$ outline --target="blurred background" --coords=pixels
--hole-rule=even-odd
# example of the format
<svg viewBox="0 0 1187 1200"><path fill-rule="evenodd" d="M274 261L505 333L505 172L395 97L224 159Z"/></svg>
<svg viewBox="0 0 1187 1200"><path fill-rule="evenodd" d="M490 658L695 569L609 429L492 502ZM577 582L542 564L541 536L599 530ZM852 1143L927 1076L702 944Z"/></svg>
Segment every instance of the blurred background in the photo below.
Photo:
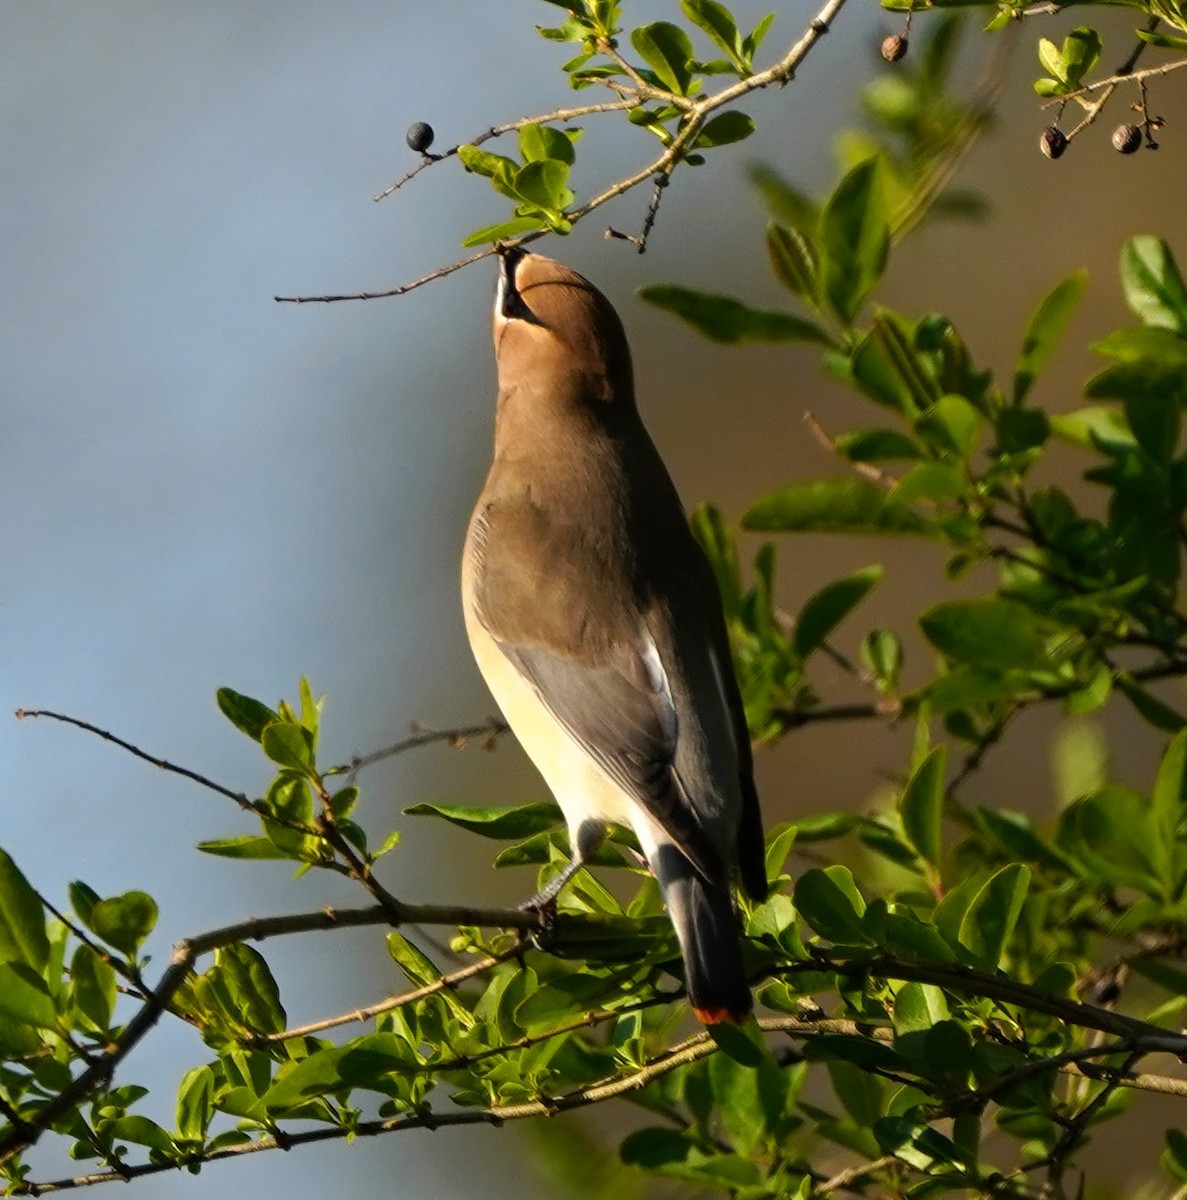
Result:
<svg viewBox="0 0 1187 1200"><path fill-rule="evenodd" d="M323 306L276 305L272 295L389 288L454 259L461 236L506 212L485 182L444 163L378 206L369 197L417 161L402 138L412 120L429 120L443 149L497 122L575 102L557 68L570 53L531 32L558 12L536 0L454 0L448 5L241 0L163 6L140 0L62 0L9 8L0 49L0 348L0 517L5 568L0 576L0 709L49 707L94 722L151 751L251 793L271 777L257 750L218 714L212 693L223 684L274 703L304 675L326 696L322 761L340 760L394 741L416 720L436 727L478 721L494 710L467 652L457 596L457 562L467 517L488 464L494 393L488 312L495 269L487 262L399 299ZM666 279L779 305L762 247L764 217L743 176L746 162L767 158L809 191L832 179L831 147L891 25L876 9L850 6L789 88L749 103L760 134L671 188L646 257L601 236L605 223L637 230L647 197L636 191L547 250L589 274L617 303L634 341L642 405L688 504L711 497L733 519L760 493L790 478L835 470L801 423L805 407L837 431L859 411L827 383L810 348L716 349L633 298L637 286ZM1056 164L1039 156L1031 25L1025 29L1005 94L1000 129L979 146L960 177L993 201L987 222L925 228L896 257L880 298L913 314L939 308L955 320L981 362L1008 371L1029 313L1051 283L1086 265L1092 286L1040 394L1055 409L1074 407L1091 363L1082 346L1124 319L1115 269L1120 243L1133 232L1182 233L1183 111L1175 76L1153 90L1153 107L1168 118L1161 151L1123 158L1108 147L1113 113ZM239 918L362 899L316 875L293 883L283 864L238 864L194 853L194 841L251 831L231 804L60 724L0 719L4 845L50 898L80 877L104 895L143 887L162 907L150 947L160 965L177 938ZM472 1129L273 1154L138 1185L148 1195L311 1196L346 1190L354 1197L521 1197L546 1191L521 1133ZM493 873L487 845L398 812L415 801L516 803L542 797L542 786L510 741L493 751L425 748L366 775L361 818L376 838L402 823L405 843L385 860L385 883L408 900L516 901L534 886L528 872ZM767 819L868 804L900 757L901 734L867 727L809 727L760 760ZM840 643L848 650L874 621L900 626L946 584L933 551L820 539L781 546L781 602L792 610L824 581L872 561L888 561L890 576ZM400 986L377 930L270 947L291 1018L300 1021L370 1003ZM1027 717L1027 753L988 759L972 798L1042 808L1051 796L1047 751L1057 712ZM590 127L575 184L586 195L652 157L650 136L611 124ZM120 1078L166 1088L205 1052L187 1032L162 1028ZM797 38L814 6L737 0L740 25L778 8L771 50ZM1109 731L1118 776L1146 784L1150 747L1125 723ZM631 23L674 15L674 3L636 0ZM822 671L815 682L827 699L845 699L847 682ZM1131 1145L1117 1172L1154 1170ZM39 1151L37 1178L66 1166ZM966 55L970 89L985 47ZM171 1121L167 1089L152 1114Z"/></svg>

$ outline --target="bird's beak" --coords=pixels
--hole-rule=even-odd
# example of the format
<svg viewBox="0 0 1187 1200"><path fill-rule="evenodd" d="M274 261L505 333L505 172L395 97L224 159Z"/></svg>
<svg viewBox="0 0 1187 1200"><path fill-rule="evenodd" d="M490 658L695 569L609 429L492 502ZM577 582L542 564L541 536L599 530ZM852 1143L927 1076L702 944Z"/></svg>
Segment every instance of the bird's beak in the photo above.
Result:
<svg viewBox="0 0 1187 1200"><path fill-rule="evenodd" d="M499 247L500 266L495 305L495 316L496 326L511 320L521 320L536 324L540 323L519 292L516 279L519 265L529 254L519 246Z"/></svg>

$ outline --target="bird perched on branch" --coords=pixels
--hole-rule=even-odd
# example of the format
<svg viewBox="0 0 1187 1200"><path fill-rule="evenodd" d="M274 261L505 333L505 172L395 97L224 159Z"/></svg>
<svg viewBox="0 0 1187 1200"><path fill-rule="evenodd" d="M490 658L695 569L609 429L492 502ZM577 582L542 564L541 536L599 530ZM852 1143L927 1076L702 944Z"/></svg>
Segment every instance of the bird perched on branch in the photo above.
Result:
<svg viewBox="0 0 1187 1200"><path fill-rule="evenodd" d="M467 631L478 666L513 731L553 792L567 820L573 856L570 866L536 901L549 901L595 849L610 822L632 828L659 885L681 946L688 999L701 1022L742 1021L752 1009L732 895L734 876L756 900L767 894L761 822L747 729L732 666L720 598L710 566L690 531L678 494L636 408L630 353L621 321L607 299L587 280L557 262L516 248L503 250L493 320L499 387L493 464L471 520L463 557L462 586Z"/></svg>

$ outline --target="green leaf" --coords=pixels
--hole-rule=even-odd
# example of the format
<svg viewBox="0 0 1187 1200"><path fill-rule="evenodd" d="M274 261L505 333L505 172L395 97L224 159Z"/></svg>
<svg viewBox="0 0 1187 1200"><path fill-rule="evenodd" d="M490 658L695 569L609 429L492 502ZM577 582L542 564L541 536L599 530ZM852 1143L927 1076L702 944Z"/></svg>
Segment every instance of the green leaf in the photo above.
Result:
<svg viewBox="0 0 1187 1200"><path fill-rule="evenodd" d="M57 1021L55 1007L44 979L25 962L0 962L0 1014L22 1024L48 1029L56 1028Z"/></svg>
<svg viewBox="0 0 1187 1200"><path fill-rule="evenodd" d="M1021 404L1029 392L1034 381L1046 366L1080 299L1087 281L1087 271L1080 270L1058 284L1043 298L1031 319L1024 336L1021 352L1015 366L1013 386L1013 401L1015 405Z"/></svg>
<svg viewBox="0 0 1187 1200"><path fill-rule="evenodd" d="M1127 303L1136 316L1146 325L1171 330L1182 336L1187 336L1187 289L1170 248L1163 239L1150 235L1138 235L1124 245L1121 255L1121 279Z"/></svg>
<svg viewBox="0 0 1187 1200"><path fill-rule="evenodd" d="M513 183L514 191L526 201L547 212L560 212L572 201L572 194L566 187L569 170L567 163L554 159L544 159L529 162L516 172Z"/></svg>
<svg viewBox="0 0 1187 1200"><path fill-rule="evenodd" d="M1169 881L1169 846L1162 842L1163 832L1155 826L1148 800L1133 789L1109 783L1072 804L1060 817L1059 844L1094 876L1110 884L1134 888L1159 899Z"/></svg>
<svg viewBox="0 0 1187 1200"><path fill-rule="evenodd" d="M824 293L841 323L850 326L866 298L885 270L890 244L888 217L880 176L879 158L874 157L858 164L842 180L826 204L821 218L820 237L824 252L823 273Z"/></svg>
<svg viewBox="0 0 1187 1200"><path fill-rule="evenodd" d="M891 502L884 490L871 481L852 475L794 482L759 499L742 518L742 525L749 530L791 532L834 532L876 534L911 534L935 536L938 531L934 523L909 507Z"/></svg>
<svg viewBox="0 0 1187 1200"><path fill-rule="evenodd" d="M1187 726L1187 719L1140 684L1127 672L1119 672L1115 678L1116 686L1144 719L1156 728L1175 734Z"/></svg>
<svg viewBox="0 0 1187 1200"><path fill-rule="evenodd" d="M914 334L909 324L899 315L889 310L879 309L869 330L859 341L852 355L850 366L853 379L862 392L877 402L892 408L913 420L935 403L941 395L940 387L914 343Z"/></svg>
<svg viewBox="0 0 1187 1200"><path fill-rule="evenodd" d="M458 156L465 169L490 179L502 194L511 196L510 182L519 166L513 159L492 153L467 144L458 147Z"/></svg>
<svg viewBox="0 0 1187 1200"><path fill-rule="evenodd" d="M849 461L860 462L909 461L921 459L925 453L915 440L896 430L876 428L870 428L838 434L833 440L836 452Z"/></svg>
<svg viewBox="0 0 1187 1200"><path fill-rule="evenodd" d="M84 1018L83 1025L95 1033L106 1034L110 1027L116 996L116 979L114 969L88 946L80 945L74 953L71 964L71 1003L74 1010Z"/></svg>
<svg viewBox="0 0 1187 1200"><path fill-rule="evenodd" d="M699 291L675 284L654 284L639 289L638 296L650 304L679 316L711 340L723 343L804 341L831 344L828 335L813 323L783 311L753 308L733 298Z"/></svg>
<svg viewBox="0 0 1187 1200"><path fill-rule="evenodd" d="M691 81L691 61L694 56L694 48L686 33L679 27L669 22L660 21L632 30L631 41L635 49L651 68L664 86L679 95L686 95Z"/></svg>
<svg viewBox="0 0 1187 1200"><path fill-rule="evenodd" d="M793 648L800 658L806 658L824 642L833 631L882 579L884 570L880 565L872 565L825 586L806 601L798 614L793 635Z"/></svg>
<svg viewBox="0 0 1187 1200"><path fill-rule="evenodd" d="M926 638L948 658L954 661L996 670L1037 668L1048 665L1042 626L1030 609L1015 601L997 598L943 602L926 611L920 619L920 625Z"/></svg>
<svg viewBox="0 0 1187 1200"><path fill-rule="evenodd" d="M470 247L487 243L507 241L522 234L540 229L546 225L542 218L533 216L524 216L484 227L468 235L462 242L462 247Z"/></svg>
<svg viewBox="0 0 1187 1200"><path fill-rule="evenodd" d="M797 911L814 931L833 943L853 945L870 944L862 921L865 905L847 867L834 866L823 869L813 868L806 872L797 880L794 890L794 899Z"/></svg>
<svg viewBox="0 0 1187 1200"><path fill-rule="evenodd" d="M1066 69L1059 49L1054 42L1044 37L1039 39L1037 49L1039 60L1045 70L1062 81L1066 81Z"/></svg>
<svg viewBox="0 0 1187 1200"><path fill-rule="evenodd" d="M214 1080L212 1067L205 1065L190 1069L183 1075L179 1084L176 1108L176 1120L179 1138L189 1141L203 1141L214 1112Z"/></svg>
<svg viewBox="0 0 1187 1200"><path fill-rule="evenodd" d="M1087 73L1096 65L1101 53L1101 39L1095 30L1085 25L1076 28L1065 37L1062 48L1061 57L1064 72L1063 77L1073 87L1078 87Z"/></svg>
<svg viewBox="0 0 1187 1200"><path fill-rule="evenodd" d="M1178 36L1155 31L1151 31L1139 28L1136 32L1138 38L1149 44L1179 51L1187 51L1187 37ZM1183 1177L1187 1180L1187 1174Z"/></svg>
<svg viewBox="0 0 1187 1200"><path fill-rule="evenodd" d="M1187 366L1187 339L1170 330L1153 326L1145 326L1136 328L1123 328L1112 331L1090 347L1094 352L1123 361L1138 361L1147 360L1161 364L1180 366Z"/></svg>
<svg viewBox="0 0 1187 1200"><path fill-rule="evenodd" d="M814 306L817 292L817 266L814 253L809 243L799 231L772 222L767 225L766 235L768 252L775 275L789 290L805 299Z"/></svg>
<svg viewBox="0 0 1187 1200"><path fill-rule="evenodd" d="M735 1154L709 1153L696 1146L688 1135L673 1129L662 1127L636 1130L625 1139L619 1149L621 1162L658 1174L686 1181L704 1187L736 1193L738 1189L757 1185L759 1181L758 1166L751 1160Z"/></svg>
<svg viewBox="0 0 1187 1200"><path fill-rule="evenodd" d="M750 137L755 129L754 120L739 110L728 110L709 120L704 126L694 142L694 148L712 148L735 143Z"/></svg>
<svg viewBox="0 0 1187 1200"><path fill-rule="evenodd" d="M265 726L279 719L278 714L262 702L237 692L230 688L224 687L217 690L216 699L219 709L236 728L257 743L260 741Z"/></svg>
<svg viewBox="0 0 1187 1200"><path fill-rule="evenodd" d="M220 981L232 1005L237 1023L257 1034L274 1034L285 1030L287 1020L276 982L266 961L260 953L249 946L238 944L218 949L215 955Z"/></svg>
<svg viewBox="0 0 1187 1200"><path fill-rule="evenodd" d="M1166 852L1173 846L1177 830L1184 815L1185 782L1187 778L1187 729L1174 736L1162 756L1151 797L1152 813L1157 831L1157 849Z"/></svg>
<svg viewBox="0 0 1187 1200"><path fill-rule="evenodd" d="M237 859L278 860L287 859L291 856L267 838L253 835L238 835L226 838L209 840L198 843L196 848L203 852L216 856Z"/></svg>
<svg viewBox="0 0 1187 1200"><path fill-rule="evenodd" d="M681 8L688 20L702 30L727 56L739 72L749 72L749 62L743 46L742 38L733 17L728 8L716 0L681 0Z"/></svg>
<svg viewBox="0 0 1187 1200"><path fill-rule="evenodd" d="M830 1060L826 1065L833 1089L845 1110L859 1126L866 1127L870 1126L883 1115L885 1106L884 1086L877 1076L843 1060Z"/></svg>
<svg viewBox="0 0 1187 1200"><path fill-rule="evenodd" d="M915 421L915 429L930 445L942 452L951 451L966 460L973 454L978 444L982 423L981 416L969 401L960 395L948 394L942 396Z"/></svg>
<svg viewBox="0 0 1187 1200"><path fill-rule="evenodd" d="M966 488L965 480L959 470L953 466L945 463L930 461L916 464L902 476L888 494L888 499L894 503L906 505L922 500L931 501L950 499L964 495Z"/></svg>
<svg viewBox="0 0 1187 1200"><path fill-rule="evenodd" d="M147 1117L137 1114L129 1114L116 1119L103 1127L103 1132L119 1141L125 1141L145 1146L164 1155L171 1155L176 1152L176 1147L170 1135L160 1126Z"/></svg>
<svg viewBox="0 0 1187 1200"><path fill-rule="evenodd" d="M421 802L404 809L405 815L421 815L439 817L470 832L494 839L509 840L524 838L549 830L560 824L563 818L560 810L555 804L542 802L510 807L486 806L453 806Z"/></svg>
<svg viewBox="0 0 1187 1200"><path fill-rule="evenodd" d="M985 882L965 911L960 923L958 937L961 944L968 949L982 966L990 970L996 969L1012 935L1029 888L1030 870L1024 864L1012 863L1002 868Z"/></svg>
<svg viewBox="0 0 1187 1200"><path fill-rule="evenodd" d="M522 127L518 133L520 154L525 163L544 160L557 160L571 166L575 160L574 142L580 131L576 130L565 132L548 125L529 124Z"/></svg>
<svg viewBox="0 0 1187 1200"><path fill-rule="evenodd" d="M938 744L911 774L898 805L906 836L921 858L934 868L938 868L942 853L941 827L944 802L944 785L947 761L946 747Z"/></svg>
<svg viewBox="0 0 1187 1200"><path fill-rule="evenodd" d="M272 722L265 727L261 736L261 746L266 756L278 765L305 773L313 767L313 739L309 731L299 723L281 720Z"/></svg>
<svg viewBox="0 0 1187 1200"><path fill-rule="evenodd" d="M155 926L158 914L157 906L152 897L143 891L134 890L101 901L92 909L90 927L102 940L127 954L135 954L142 943Z"/></svg>
<svg viewBox="0 0 1187 1200"><path fill-rule="evenodd" d="M0 849L0 962L24 963L37 972L42 971L48 961L49 949L44 908L37 894L9 854Z"/></svg>

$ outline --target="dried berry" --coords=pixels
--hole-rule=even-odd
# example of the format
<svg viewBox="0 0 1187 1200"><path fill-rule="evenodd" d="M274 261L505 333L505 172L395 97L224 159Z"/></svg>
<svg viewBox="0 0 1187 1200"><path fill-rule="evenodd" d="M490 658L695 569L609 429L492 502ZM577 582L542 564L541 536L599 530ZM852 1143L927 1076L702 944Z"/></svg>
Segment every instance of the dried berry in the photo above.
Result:
<svg viewBox="0 0 1187 1200"><path fill-rule="evenodd" d="M1142 136L1140 127L1133 124L1122 124L1116 128L1112 135L1112 144L1115 150L1126 155L1134 153L1141 145Z"/></svg>
<svg viewBox="0 0 1187 1200"><path fill-rule="evenodd" d="M1069 141L1066 136L1057 126L1050 126L1043 133L1040 140L1040 147L1043 154L1050 159L1058 159L1064 152Z"/></svg>
<svg viewBox="0 0 1187 1200"><path fill-rule="evenodd" d="M408 146L414 151L421 153L427 152L434 139L434 131L430 125L421 121L412 124L407 130L406 139Z"/></svg>
<svg viewBox="0 0 1187 1200"><path fill-rule="evenodd" d="M900 61L907 53L909 44L906 36L892 35L885 38L881 44L881 55L886 62L893 63Z"/></svg>

